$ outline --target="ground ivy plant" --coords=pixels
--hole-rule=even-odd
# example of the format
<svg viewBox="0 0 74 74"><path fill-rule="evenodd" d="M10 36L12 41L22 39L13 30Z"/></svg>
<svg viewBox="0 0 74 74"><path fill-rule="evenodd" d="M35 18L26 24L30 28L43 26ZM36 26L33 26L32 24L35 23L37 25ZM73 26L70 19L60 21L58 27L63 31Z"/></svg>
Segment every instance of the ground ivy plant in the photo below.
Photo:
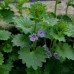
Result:
<svg viewBox="0 0 74 74"><path fill-rule="evenodd" d="M10 7L8 5L9 2L10 4L10 0L4 0L3 2L7 4L5 7L3 4L4 3L1 3L3 6L0 6L1 7L0 11L10 11L6 14L9 14L4 17L2 16L5 15L5 13L0 13L0 18L4 20L2 21L5 21L5 18L9 18L7 16L11 17L12 20L13 21L6 20L6 22L13 24L15 25L12 28L8 29L6 29L2 27L0 27L0 74L18 74L22 73L31 74L62 74L62 73L66 74L70 73L72 74L74 73L74 69L72 73L71 69L70 71L70 66L68 67L67 68L69 62L68 61L70 60L72 64L72 62L74 59L74 23L71 18L67 15L56 15L56 10L58 2L59 1L55 0L57 1L55 5L55 13L51 13L46 11L46 6L40 2L34 2L34 3L29 6L31 7L25 7L28 9L29 13L25 15L22 15L22 7L24 0L18 0L18 8L20 12L21 15L14 15L14 11L13 14L13 16L10 16L10 13L8 13L13 11L10 10ZM72 3L68 4L73 6L73 4ZM53 71L53 67L54 69L56 71ZM73 68L71 67L73 70L74 68ZM56 63L56 68L55 66ZM8 8L6 8L7 6ZM21 10L20 8L21 6ZM67 66L65 65L67 64ZM65 70L66 68L66 72ZM66 64L65 63L66 61Z"/></svg>

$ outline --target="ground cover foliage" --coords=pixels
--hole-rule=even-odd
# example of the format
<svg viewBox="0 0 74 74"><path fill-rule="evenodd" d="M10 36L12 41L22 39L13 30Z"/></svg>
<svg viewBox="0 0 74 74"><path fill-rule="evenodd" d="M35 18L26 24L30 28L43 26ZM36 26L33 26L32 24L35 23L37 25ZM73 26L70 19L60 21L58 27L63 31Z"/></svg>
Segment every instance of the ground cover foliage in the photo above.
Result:
<svg viewBox="0 0 74 74"><path fill-rule="evenodd" d="M9 4L12 4L12 1L10 0L5 0L1 2L0 3L0 21L3 21L3 24L8 24L12 27L8 27L7 25L7 28L3 26L0 26L0 74L36 74L74 74L74 19L67 15L68 8L69 6L73 6L74 8L74 0L69 0L67 3L66 14L64 15L56 15L56 11L58 3L62 2L60 0L56 0L54 13L46 11L46 6L40 2L38 1L37 1L33 3L28 7L23 7L24 2L27 2L27 0L17 0L15 6L18 10L19 15L15 15L15 12L10 8ZM26 10L29 12L25 15L22 14L22 10Z"/></svg>

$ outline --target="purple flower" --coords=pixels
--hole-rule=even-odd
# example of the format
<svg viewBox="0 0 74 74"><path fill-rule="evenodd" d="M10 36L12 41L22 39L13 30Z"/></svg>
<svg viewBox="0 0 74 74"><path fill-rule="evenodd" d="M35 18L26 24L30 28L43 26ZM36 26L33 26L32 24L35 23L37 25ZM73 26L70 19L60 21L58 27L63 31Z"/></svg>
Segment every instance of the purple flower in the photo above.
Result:
<svg viewBox="0 0 74 74"><path fill-rule="evenodd" d="M53 55L55 59L59 59L59 55L56 51Z"/></svg>
<svg viewBox="0 0 74 74"><path fill-rule="evenodd" d="M46 45L46 44L43 46L45 51L47 52L45 53L47 57L48 58L52 57L52 54L48 47Z"/></svg>
<svg viewBox="0 0 74 74"><path fill-rule="evenodd" d="M45 37L45 35L44 31L40 29L37 34L39 37Z"/></svg>
<svg viewBox="0 0 74 74"><path fill-rule="evenodd" d="M51 58L52 56L52 55L51 51L46 51L46 53L45 53L47 57L47 58Z"/></svg>
<svg viewBox="0 0 74 74"><path fill-rule="evenodd" d="M44 45L43 46L43 47L45 51L48 50L49 50L49 49L46 44Z"/></svg>
<svg viewBox="0 0 74 74"><path fill-rule="evenodd" d="M34 34L29 35L30 41L34 41L38 40L38 39L37 35L33 33Z"/></svg>

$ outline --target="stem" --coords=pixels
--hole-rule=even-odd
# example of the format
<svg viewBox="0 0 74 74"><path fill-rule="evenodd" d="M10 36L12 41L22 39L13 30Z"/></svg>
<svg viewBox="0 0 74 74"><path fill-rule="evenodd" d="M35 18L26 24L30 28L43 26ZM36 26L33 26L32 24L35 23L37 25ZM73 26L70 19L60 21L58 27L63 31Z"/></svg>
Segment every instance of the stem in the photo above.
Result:
<svg viewBox="0 0 74 74"><path fill-rule="evenodd" d="M20 15L22 15L22 10L20 8L19 11Z"/></svg>
<svg viewBox="0 0 74 74"><path fill-rule="evenodd" d="M19 11L17 11L21 14L19 15L22 15L22 5L19 5L18 3L17 7Z"/></svg>
<svg viewBox="0 0 74 74"><path fill-rule="evenodd" d="M36 28L37 20L35 18L35 24L34 29L34 33L36 33Z"/></svg>
<svg viewBox="0 0 74 74"><path fill-rule="evenodd" d="M69 7L67 2L66 12L66 16L68 12L68 7Z"/></svg>
<svg viewBox="0 0 74 74"><path fill-rule="evenodd" d="M33 42L33 50L37 49L36 48L37 42L38 41ZM36 27L37 21L35 20L34 32L35 34L36 32Z"/></svg>
<svg viewBox="0 0 74 74"><path fill-rule="evenodd" d="M68 9L69 5L68 5L70 1L71 0L68 0L66 10L66 16L68 13Z"/></svg>
<svg viewBox="0 0 74 74"><path fill-rule="evenodd" d="M35 21L34 31L36 34L36 23Z"/></svg>
<svg viewBox="0 0 74 74"><path fill-rule="evenodd" d="M56 44L56 40L54 38L51 49L53 49L54 48Z"/></svg>
<svg viewBox="0 0 74 74"><path fill-rule="evenodd" d="M46 38L44 38L44 42L46 46Z"/></svg>
<svg viewBox="0 0 74 74"><path fill-rule="evenodd" d="M56 0L55 4L55 8L54 12L56 15L57 8L58 0Z"/></svg>
<svg viewBox="0 0 74 74"><path fill-rule="evenodd" d="M33 42L33 50L37 49L36 48L37 41Z"/></svg>
<svg viewBox="0 0 74 74"><path fill-rule="evenodd" d="M74 47L74 42L73 44L73 49Z"/></svg>
<svg viewBox="0 0 74 74"><path fill-rule="evenodd" d="M50 49L52 49L52 43L53 43L51 39Z"/></svg>

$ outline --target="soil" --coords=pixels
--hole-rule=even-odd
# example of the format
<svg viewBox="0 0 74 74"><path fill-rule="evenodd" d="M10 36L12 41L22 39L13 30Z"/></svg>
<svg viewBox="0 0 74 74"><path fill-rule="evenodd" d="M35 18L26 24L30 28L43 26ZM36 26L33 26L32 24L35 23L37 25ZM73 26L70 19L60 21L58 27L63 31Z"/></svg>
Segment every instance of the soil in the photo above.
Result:
<svg viewBox="0 0 74 74"><path fill-rule="evenodd" d="M66 10L66 6L67 8L66 3L67 0L62 0L62 3L60 4L58 4L57 11L57 15L64 14L65 14ZM54 12L55 5L55 1L42 1L42 3L46 5L46 7L47 11ZM74 21L74 8L70 6L68 9L68 15L70 15L73 19ZM4 22L6 21L0 20L0 27L6 28L9 27L8 23ZM19 15L17 12L19 11L12 5L10 5L10 6L15 13L15 15ZM27 6L31 6L29 5L33 2L30 2L25 4L24 3L23 7ZM27 11L23 11L23 15L26 15L28 12Z"/></svg>
<svg viewBox="0 0 74 74"><path fill-rule="evenodd" d="M68 0L61 0L61 2L62 3L58 4L57 9L57 15L61 14L65 14L67 5L66 6L66 1ZM55 5L55 1L42 1L42 3L46 5L46 7L47 11L54 12ZM71 13L74 17L74 8L70 6L69 6L68 10L68 14L70 14L71 16ZM23 5L24 6L29 6L30 4L30 2Z"/></svg>

